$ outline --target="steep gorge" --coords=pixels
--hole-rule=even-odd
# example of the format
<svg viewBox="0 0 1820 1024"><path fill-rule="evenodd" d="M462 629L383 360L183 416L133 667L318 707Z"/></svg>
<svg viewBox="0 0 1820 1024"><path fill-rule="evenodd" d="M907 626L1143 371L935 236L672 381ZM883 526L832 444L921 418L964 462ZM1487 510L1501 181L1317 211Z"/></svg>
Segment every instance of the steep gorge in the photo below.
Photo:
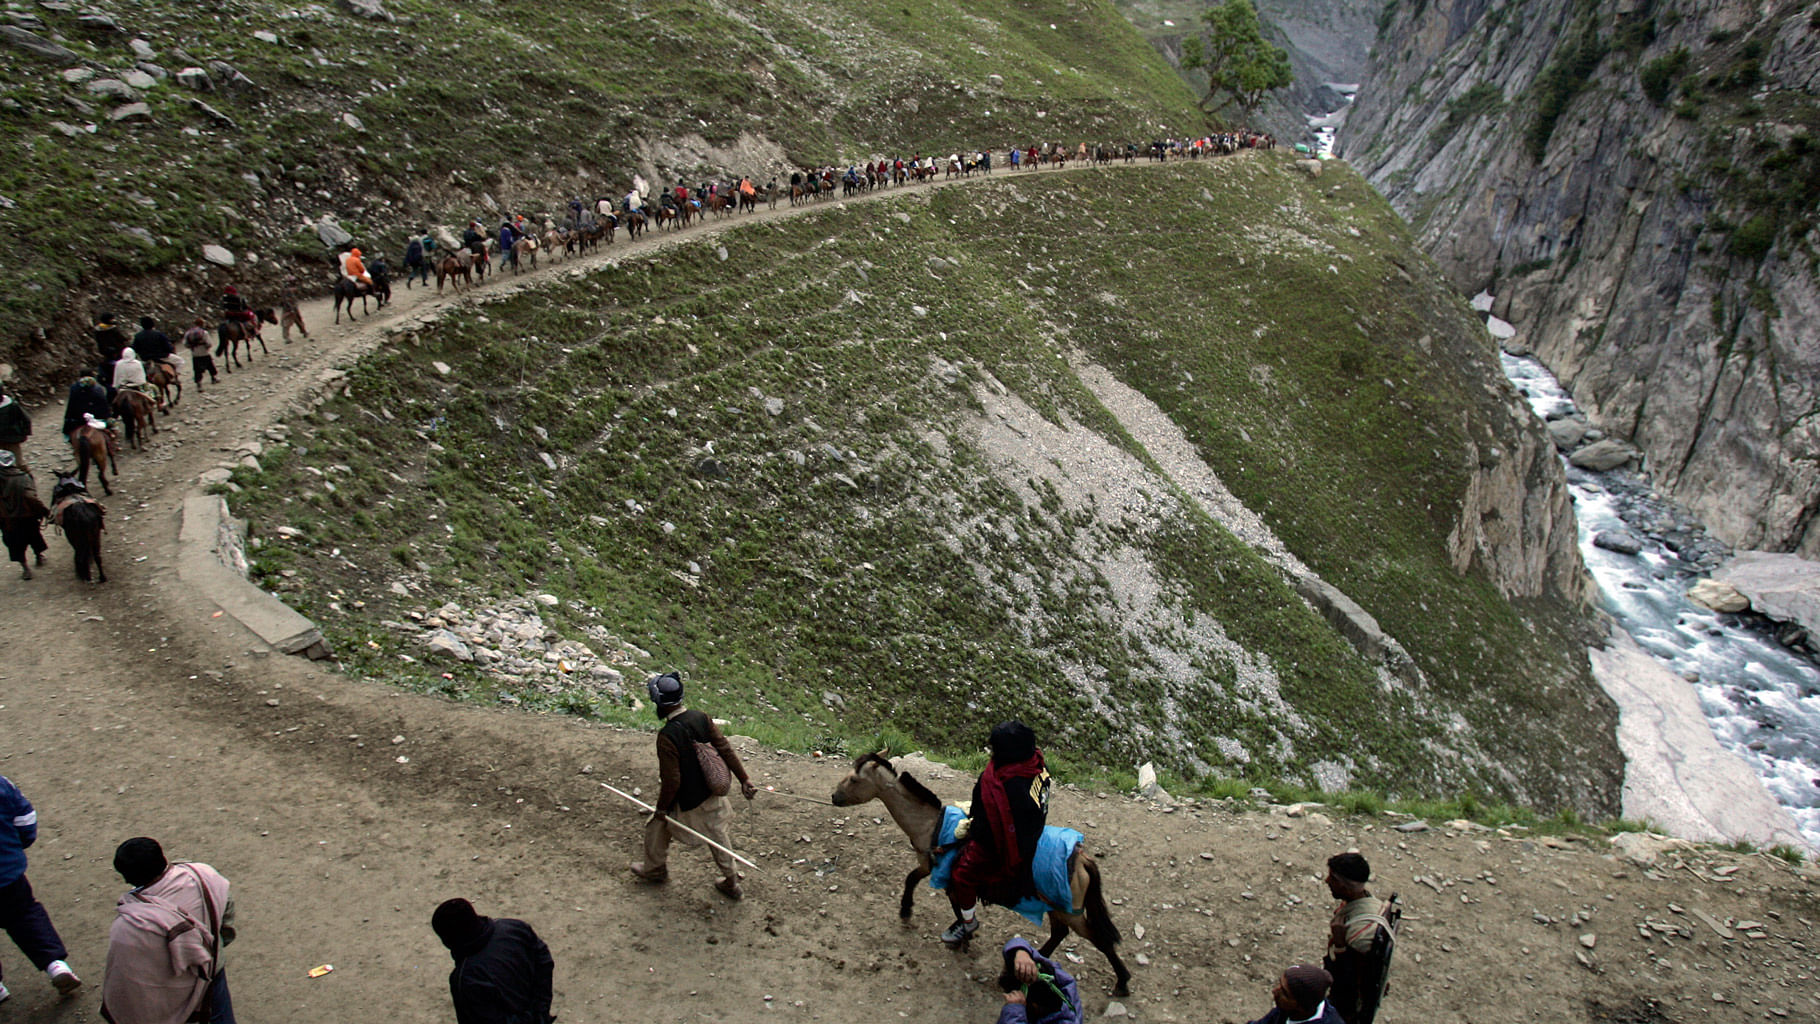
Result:
<svg viewBox="0 0 1820 1024"><path fill-rule="evenodd" d="M1513 2L1489 0L1394 1L1385 8L1370 71L1340 149L1413 224L1420 242L1461 291L1493 290L1496 313L1518 326L1520 339L1551 367L1603 430L1638 445L1658 485L1697 512L1715 533L1734 545L1820 555L1820 431L1813 415L1820 410L1820 283L1813 231L1820 192L1820 99L1820 24L1806 4L1628 0Z"/></svg>

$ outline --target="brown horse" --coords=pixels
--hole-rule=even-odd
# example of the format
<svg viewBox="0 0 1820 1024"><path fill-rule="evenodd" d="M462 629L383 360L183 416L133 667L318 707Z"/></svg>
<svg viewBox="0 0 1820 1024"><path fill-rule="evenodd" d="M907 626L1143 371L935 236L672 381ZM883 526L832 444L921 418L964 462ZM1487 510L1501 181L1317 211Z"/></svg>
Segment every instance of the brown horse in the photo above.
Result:
<svg viewBox="0 0 1820 1024"><path fill-rule="evenodd" d="M275 312L270 306L252 311L254 319L250 321L236 320L223 320L218 325L217 331L218 343L214 354L218 357L227 356L231 359L231 366L225 359L222 365L224 370L231 373L233 367L242 365L238 355L241 345L245 345L248 363L252 360L251 346L256 340L265 354L269 356L269 350L265 345L259 326L260 322L278 325L278 320Z"/></svg>
<svg viewBox="0 0 1820 1024"><path fill-rule="evenodd" d="M674 206L660 205L655 212L655 223L660 230L667 225L672 228L680 227L679 220L679 214Z"/></svg>
<svg viewBox="0 0 1820 1024"><path fill-rule="evenodd" d="M112 494L108 480L108 472L112 471L117 477L118 469L113 457L113 431L90 427L85 424L72 431L69 439L78 461L77 469L74 475L86 487L90 465L95 467L106 495Z"/></svg>
<svg viewBox="0 0 1820 1024"><path fill-rule="evenodd" d="M463 284L471 288L474 284L471 269L473 254L465 249L445 253L437 263L437 294L441 294L446 281L455 291L459 292Z"/></svg>
<svg viewBox="0 0 1820 1024"><path fill-rule="evenodd" d="M866 754L854 760L852 771L835 787L830 801L837 807L852 807L878 798L909 839L918 857L918 865L907 874L900 903L900 918L910 918L916 885L931 873L935 854L934 845L944 815L942 800L907 772L900 774L882 754ZM1071 930L1093 944L1107 957L1116 974L1115 995L1128 996L1130 973L1115 950L1122 936L1111 918L1102 893L1099 868L1082 844L1070 858L1069 869L1073 906L1084 909L1052 908L1049 914L1051 934L1039 951L1047 957Z"/></svg>
<svg viewBox="0 0 1820 1024"><path fill-rule="evenodd" d="M180 401L182 392L181 375L176 368L167 363L157 360L147 360L145 363L147 375L147 382L159 391L159 409L167 413ZM175 398L170 392L175 388Z"/></svg>
<svg viewBox="0 0 1820 1024"><path fill-rule="evenodd" d="M117 392L113 407L116 413L125 423L128 444L135 450L143 450L146 434L157 434L156 411L157 403L149 394L130 388L123 388Z"/></svg>

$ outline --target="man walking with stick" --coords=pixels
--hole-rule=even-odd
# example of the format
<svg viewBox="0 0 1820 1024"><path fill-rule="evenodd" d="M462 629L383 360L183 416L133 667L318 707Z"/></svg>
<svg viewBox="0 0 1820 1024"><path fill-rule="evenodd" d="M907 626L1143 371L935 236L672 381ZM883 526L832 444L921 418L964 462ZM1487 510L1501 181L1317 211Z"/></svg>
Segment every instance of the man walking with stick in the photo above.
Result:
<svg viewBox="0 0 1820 1024"><path fill-rule="evenodd" d="M660 780L659 796L645 831L645 860L629 865L632 873L646 882L661 883L668 881L667 852L673 837L692 844L704 838L710 841L710 850L724 877L714 887L729 899L741 899L743 891L726 827L731 808L728 796L731 779L738 779L743 797L750 801L757 792L735 750L711 718L702 712L684 707L683 685L677 673L672 672L649 679L646 689L664 723L656 741Z"/></svg>

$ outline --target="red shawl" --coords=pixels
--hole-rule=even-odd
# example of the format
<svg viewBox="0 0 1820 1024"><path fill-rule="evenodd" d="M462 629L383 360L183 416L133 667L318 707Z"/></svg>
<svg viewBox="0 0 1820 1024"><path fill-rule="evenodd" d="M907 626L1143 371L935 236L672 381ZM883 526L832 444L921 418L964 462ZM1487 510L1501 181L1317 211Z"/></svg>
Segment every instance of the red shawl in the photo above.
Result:
<svg viewBox="0 0 1820 1024"><path fill-rule="evenodd" d="M1022 862L1021 848L1017 840L1016 828L1005 787L1009 781L1034 779L1045 770L1043 755L1039 750L1028 759L1010 764L1001 764L989 761L980 776L979 797L982 808L975 808L976 815L983 810L984 818L992 833L993 844L1003 868L1008 871L1018 868Z"/></svg>

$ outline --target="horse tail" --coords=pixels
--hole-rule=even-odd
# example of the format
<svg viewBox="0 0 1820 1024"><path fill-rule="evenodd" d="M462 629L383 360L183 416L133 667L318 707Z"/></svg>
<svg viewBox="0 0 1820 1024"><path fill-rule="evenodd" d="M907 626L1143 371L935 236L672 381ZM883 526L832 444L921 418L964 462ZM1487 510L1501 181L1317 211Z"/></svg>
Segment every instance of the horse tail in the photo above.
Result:
<svg viewBox="0 0 1820 1024"><path fill-rule="evenodd" d="M67 531L73 547L76 574L81 581L88 582L91 578L91 563L94 555L92 535L87 528L87 524L85 520L74 531Z"/></svg>
<svg viewBox="0 0 1820 1024"><path fill-rule="evenodd" d="M227 322L223 321L218 324L217 330L218 340L218 344L214 354L216 356L225 356L228 352L229 341L228 337Z"/></svg>
<svg viewBox="0 0 1820 1024"><path fill-rule="evenodd" d="M1084 865L1089 881L1084 901L1085 917L1095 942L1111 946L1122 942L1122 935L1113 921L1103 896L1100 872L1096 861L1088 857Z"/></svg>
<svg viewBox="0 0 1820 1024"><path fill-rule="evenodd" d="M79 430L75 435L75 440L73 444L76 450L78 463L76 475L86 486L87 477L91 462L90 449L87 437Z"/></svg>

